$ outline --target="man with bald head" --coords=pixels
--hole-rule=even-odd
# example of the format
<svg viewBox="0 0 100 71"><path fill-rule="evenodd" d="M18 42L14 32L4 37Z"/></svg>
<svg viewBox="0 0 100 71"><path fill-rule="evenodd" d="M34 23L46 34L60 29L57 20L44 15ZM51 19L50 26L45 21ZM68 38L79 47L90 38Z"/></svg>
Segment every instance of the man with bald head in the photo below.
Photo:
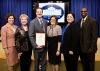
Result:
<svg viewBox="0 0 100 71"><path fill-rule="evenodd" d="M81 11L81 15L82 17L78 22L79 25L81 30L80 31L80 49L81 51L80 56L83 67L83 71L95 71L95 54L97 51L97 45L98 31L98 25L96 19L92 18L88 16L88 12L87 8L82 8Z"/></svg>

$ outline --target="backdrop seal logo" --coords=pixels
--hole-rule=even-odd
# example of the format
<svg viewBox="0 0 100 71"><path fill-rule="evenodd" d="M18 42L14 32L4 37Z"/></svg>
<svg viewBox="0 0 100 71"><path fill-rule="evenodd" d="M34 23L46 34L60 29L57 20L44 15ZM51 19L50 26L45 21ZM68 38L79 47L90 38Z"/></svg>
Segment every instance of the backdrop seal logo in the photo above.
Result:
<svg viewBox="0 0 100 71"><path fill-rule="evenodd" d="M60 6L53 4L48 4L50 5L46 5L42 7L43 11L43 16L42 17L47 20L49 20L51 15L56 15L58 19L62 18L63 14L64 16L64 11Z"/></svg>

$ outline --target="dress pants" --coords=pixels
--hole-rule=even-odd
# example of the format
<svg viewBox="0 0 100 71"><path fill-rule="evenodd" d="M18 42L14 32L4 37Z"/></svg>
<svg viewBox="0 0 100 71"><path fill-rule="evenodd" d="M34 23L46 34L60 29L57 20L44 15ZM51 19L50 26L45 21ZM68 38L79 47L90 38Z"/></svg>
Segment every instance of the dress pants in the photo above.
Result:
<svg viewBox="0 0 100 71"><path fill-rule="evenodd" d="M34 61L35 65L34 63L35 67L34 66L35 70L33 71L39 71L39 66L41 66L41 71L46 71L46 62L47 64L46 58L47 50L46 49L42 49L44 50L40 52L34 51L34 55L35 63Z"/></svg>
<svg viewBox="0 0 100 71"><path fill-rule="evenodd" d="M70 55L68 54L64 54L64 60L67 71L77 71L78 58L80 56L77 54Z"/></svg>
<svg viewBox="0 0 100 71"><path fill-rule="evenodd" d="M21 71L30 71L31 60L32 50L30 50L26 52L22 52L22 55L20 57L20 67Z"/></svg>
<svg viewBox="0 0 100 71"><path fill-rule="evenodd" d="M81 53L80 56L83 67L83 71L95 71L95 53Z"/></svg>

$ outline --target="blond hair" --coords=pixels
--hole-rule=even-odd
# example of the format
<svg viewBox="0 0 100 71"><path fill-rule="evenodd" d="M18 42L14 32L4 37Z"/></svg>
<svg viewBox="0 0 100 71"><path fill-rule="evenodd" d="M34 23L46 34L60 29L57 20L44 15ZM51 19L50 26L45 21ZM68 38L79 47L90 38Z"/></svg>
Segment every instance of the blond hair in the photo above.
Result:
<svg viewBox="0 0 100 71"><path fill-rule="evenodd" d="M20 22L21 20L21 18L24 17L27 19L28 22L28 16L25 14L21 14L19 18Z"/></svg>

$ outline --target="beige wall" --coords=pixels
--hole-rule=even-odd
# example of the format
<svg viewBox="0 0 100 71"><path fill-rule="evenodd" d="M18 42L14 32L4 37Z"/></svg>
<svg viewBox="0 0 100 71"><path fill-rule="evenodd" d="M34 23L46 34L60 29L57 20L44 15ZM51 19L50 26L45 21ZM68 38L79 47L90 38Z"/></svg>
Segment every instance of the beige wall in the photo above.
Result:
<svg viewBox="0 0 100 71"><path fill-rule="evenodd" d="M98 40L97 44L98 50L96 54L96 60L99 61L100 61L100 38L98 38Z"/></svg>
<svg viewBox="0 0 100 71"><path fill-rule="evenodd" d="M98 45L98 50L96 54L96 61L100 61L100 38L98 38L97 47ZM4 51L2 48L1 41L0 43L0 58L5 58ZM61 60L63 60L63 55L61 55ZM32 59L34 59L33 55L32 54ZM48 60L48 56L47 54L47 58ZM0 39L1 39L1 38L0 37Z"/></svg>

